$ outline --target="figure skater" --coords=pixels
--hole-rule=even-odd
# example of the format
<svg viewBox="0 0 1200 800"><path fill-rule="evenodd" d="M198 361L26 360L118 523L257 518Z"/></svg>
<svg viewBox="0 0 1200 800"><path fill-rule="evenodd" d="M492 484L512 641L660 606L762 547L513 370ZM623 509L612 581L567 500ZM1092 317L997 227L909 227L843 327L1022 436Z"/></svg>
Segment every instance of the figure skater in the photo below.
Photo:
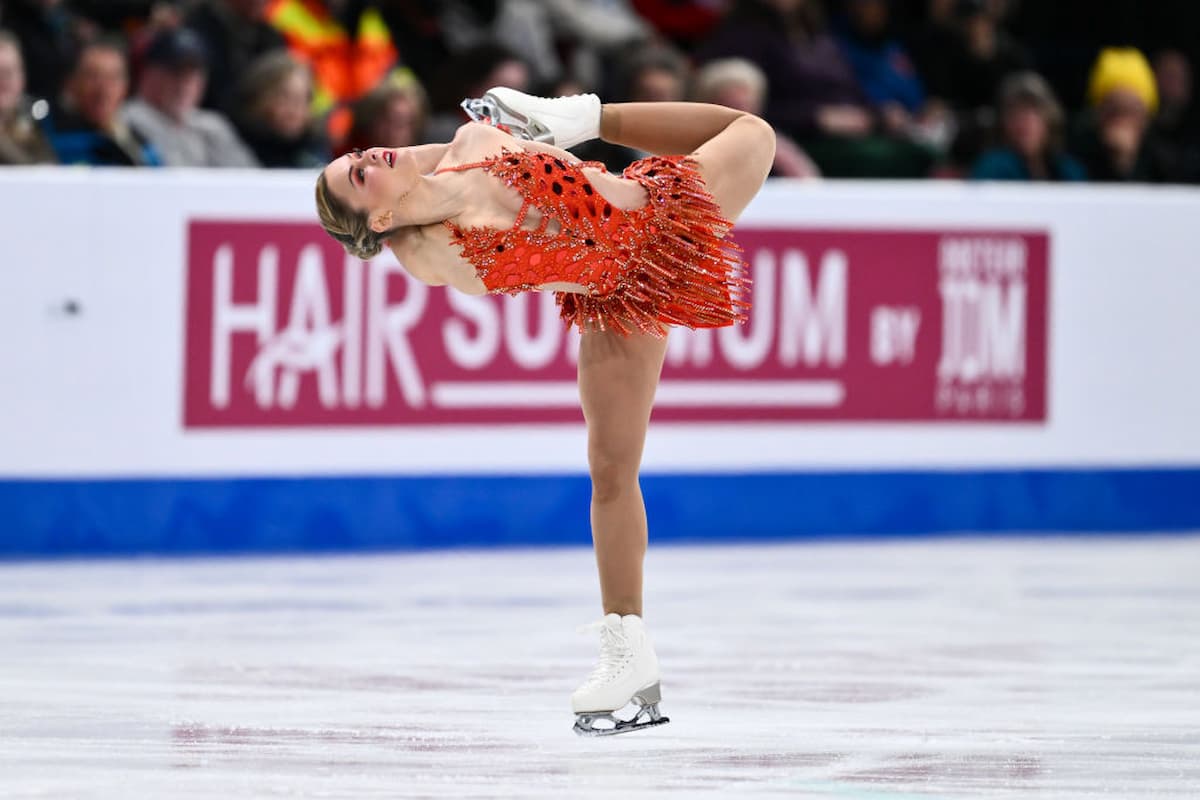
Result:
<svg viewBox="0 0 1200 800"><path fill-rule="evenodd" d="M653 400L665 354L668 326L722 327L744 319L745 278L738 248L724 238L735 220L762 186L774 159L775 133L762 119L726 107L689 103L602 104L594 94L544 99L500 87L462 105L476 121L463 125L450 143L356 151L332 161L317 180L316 201L322 226L353 255L368 260L389 246L412 277L431 285L446 285L470 294L555 291L563 319L581 330L578 381L588 437L592 529L605 617L597 624L601 637L600 662L571 698L577 734L601 736L666 723L658 708L661 696L658 661L642 619L643 562L647 544L647 521L637 477ZM620 177L606 172L603 165L579 161L564 149L595 138L656 154L632 163ZM615 714L632 702L637 709L625 720Z"/></svg>

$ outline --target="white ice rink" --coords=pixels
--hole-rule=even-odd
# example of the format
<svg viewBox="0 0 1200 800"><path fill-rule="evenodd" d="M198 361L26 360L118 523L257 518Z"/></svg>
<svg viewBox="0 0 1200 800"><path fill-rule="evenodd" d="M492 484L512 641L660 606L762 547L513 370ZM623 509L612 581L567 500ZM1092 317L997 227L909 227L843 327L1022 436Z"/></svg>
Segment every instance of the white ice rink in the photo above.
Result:
<svg viewBox="0 0 1200 800"><path fill-rule="evenodd" d="M435 797L604 798L765 797L901 800L944 798L1200 798L1200 538L976 540L722 548L651 548L646 615L662 661L665 727L602 740L574 736L567 696L592 665L598 644L573 629L599 616L591 553L586 549L321 558L0 564L0 798L90 798Z"/></svg>

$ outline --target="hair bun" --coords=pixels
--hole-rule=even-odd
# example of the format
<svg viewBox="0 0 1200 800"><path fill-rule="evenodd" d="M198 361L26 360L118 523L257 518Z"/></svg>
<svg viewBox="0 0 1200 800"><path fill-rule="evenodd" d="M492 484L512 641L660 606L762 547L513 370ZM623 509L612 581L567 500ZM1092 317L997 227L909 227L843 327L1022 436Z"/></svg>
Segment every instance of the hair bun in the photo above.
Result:
<svg viewBox="0 0 1200 800"><path fill-rule="evenodd" d="M383 240L376 236L366 237L352 245L347 245L346 249L348 253L357 257L365 261L370 260L379 254L383 248Z"/></svg>

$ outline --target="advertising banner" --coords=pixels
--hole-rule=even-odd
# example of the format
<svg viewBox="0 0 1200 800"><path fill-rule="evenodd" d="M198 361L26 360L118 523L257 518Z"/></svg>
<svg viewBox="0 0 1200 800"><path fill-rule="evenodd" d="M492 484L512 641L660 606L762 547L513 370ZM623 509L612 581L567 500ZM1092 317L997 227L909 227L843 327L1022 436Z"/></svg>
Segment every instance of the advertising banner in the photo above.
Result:
<svg viewBox="0 0 1200 800"><path fill-rule="evenodd" d="M713 331L672 330L654 414L659 421L753 421L757 420L1038 422L1046 420L1048 233L1033 231L963 229L947 230L810 229L791 227L738 230L752 279L752 312L746 324ZM184 417L185 427L411 425L581 421L575 376L578 335L565 330L550 292L513 297L471 296L419 283L388 253L368 263L349 257L314 224L283 222L193 220L188 227L187 250Z"/></svg>

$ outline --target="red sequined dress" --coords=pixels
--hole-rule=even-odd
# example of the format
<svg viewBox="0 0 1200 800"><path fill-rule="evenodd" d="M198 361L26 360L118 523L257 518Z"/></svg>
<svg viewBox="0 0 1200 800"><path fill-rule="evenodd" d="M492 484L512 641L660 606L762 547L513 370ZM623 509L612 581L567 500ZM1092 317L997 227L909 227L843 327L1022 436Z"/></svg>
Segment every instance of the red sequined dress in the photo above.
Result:
<svg viewBox="0 0 1200 800"><path fill-rule="evenodd" d="M588 293L557 292L562 319L583 329L587 327L664 335L666 324L697 328L722 327L745 319L747 282L738 246L723 237L732 225L721 214L694 163L684 157L649 157L632 163L622 174L644 186L650 200L642 207L625 211L606 201L587 180L583 167L605 168L593 162L570 163L546 153L507 150L486 160L447 168L439 171L482 169L517 191L524 201L511 228L460 227L446 220L453 241L491 293L514 294L558 281L586 286ZM531 206L542 215L539 226L529 229L522 226ZM558 221L558 231L548 231L551 220Z"/></svg>

